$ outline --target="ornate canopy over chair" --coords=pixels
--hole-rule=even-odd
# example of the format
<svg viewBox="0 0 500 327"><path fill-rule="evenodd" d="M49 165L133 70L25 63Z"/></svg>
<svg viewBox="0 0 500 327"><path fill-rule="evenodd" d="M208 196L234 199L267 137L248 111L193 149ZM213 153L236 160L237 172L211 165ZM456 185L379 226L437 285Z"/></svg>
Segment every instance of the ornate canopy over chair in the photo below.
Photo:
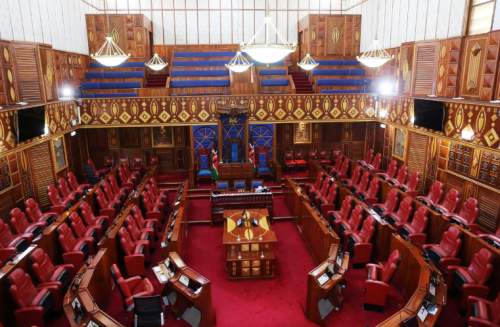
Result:
<svg viewBox="0 0 500 327"><path fill-rule="evenodd" d="M263 176L269 175L272 176L273 174L272 159L270 155L268 147L264 146L261 146L257 148L255 159L256 157L257 169L257 177L259 178Z"/></svg>
<svg viewBox="0 0 500 327"><path fill-rule="evenodd" d="M199 185L200 178L201 179L208 179L212 180L213 176L212 175L212 165L210 153L210 150L206 148L200 148L197 152L196 160L196 164L197 180Z"/></svg>
<svg viewBox="0 0 500 327"><path fill-rule="evenodd" d="M234 163L241 162L242 162L243 158L243 140L239 138L230 138L226 140L226 146L228 150L228 153L226 154L226 158L229 158L230 162Z"/></svg>

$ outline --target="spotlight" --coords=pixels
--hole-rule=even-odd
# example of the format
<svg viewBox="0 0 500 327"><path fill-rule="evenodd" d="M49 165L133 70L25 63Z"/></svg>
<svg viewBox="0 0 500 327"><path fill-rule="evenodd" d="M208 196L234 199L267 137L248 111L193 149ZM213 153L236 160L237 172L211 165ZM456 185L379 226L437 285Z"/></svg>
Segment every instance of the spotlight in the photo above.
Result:
<svg viewBox="0 0 500 327"><path fill-rule="evenodd" d="M415 116L412 116L411 119L411 124L414 124L415 122Z"/></svg>
<svg viewBox="0 0 500 327"><path fill-rule="evenodd" d="M70 88L68 87L67 87L63 89L63 95L66 97L70 97L72 94L72 92Z"/></svg>
<svg viewBox="0 0 500 327"><path fill-rule="evenodd" d="M386 128L386 124L380 124L380 127L384 129Z"/></svg>
<svg viewBox="0 0 500 327"><path fill-rule="evenodd" d="M471 141L474 135L474 134L473 130L468 129L464 129L463 131L462 129L461 138L464 140Z"/></svg>
<svg viewBox="0 0 500 327"><path fill-rule="evenodd" d="M385 109L381 109L381 111L379 113L380 118L385 118L387 114L387 110Z"/></svg>
<svg viewBox="0 0 500 327"><path fill-rule="evenodd" d="M75 136L76 135L76 131L72 131L70 134L70 136Z"/></svg>
<svg viewBox="0 0 500 327"><path fill-rule="evenodd" d="M48 125L45 125L44 132L45 135L48 135L49 132Z"/></svg>
<svg viewBox="0 0 500 327"><path fill-rule="evenodd" d="M387 82L383 83L380 87L380 91L383 93L388 93L392 92L393 89L391 83Z"/></svg>

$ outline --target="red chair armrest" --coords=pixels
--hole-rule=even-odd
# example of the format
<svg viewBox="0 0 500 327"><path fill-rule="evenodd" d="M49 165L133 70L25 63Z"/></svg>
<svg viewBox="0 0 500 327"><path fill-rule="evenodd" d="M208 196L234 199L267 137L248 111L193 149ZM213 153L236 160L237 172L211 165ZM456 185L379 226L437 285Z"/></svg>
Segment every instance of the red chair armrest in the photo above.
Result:
<svg viewBox="0 0 500 327"><path fill-rule="evenodd" d="M467 300L469 296L473 296L481 298L486 299L490 290L489 286L473 284L467 284L467 283L462 285L462 296L459 307L461 309L467 309Z"/></svg>
<svg viewBox="0 0 500 327"><path fill-rule="evenodd" d="M126 284L128 285L129 289L134 289L136 285L138 285L142 280L143 279L139 276L136 276L129 278L125 280ZM134 296L136 296L135 294Z"/></svg>
<svg viewBox="0 0 500 327"><path fill-rule="evenodd" d="M153 211L149 212L146 212L146 219L154 219L158 221L162 219L162 213L158 211Z"/></svg>
<svg viewBox="0 0 500 327"><path fill-rule="evenodd" d="M71 252L67 252L63 254L63 260L68 262L76 269L74 270L79 270L82 265L83 265L84 261L84 256L83 252L79 251L75 251Z"/></svg>
<svg viewBox="0 0 500 327"><path fill-rule="evenodd" d="M427 235L424 233L413 233L408 236L409 238L410 239L416 243L420 244L424 244L426 240ZM421 250L422 250L420 246L416 244L414 245Z"/></svg>
<svg viewBox="0 0 500 327"><path fill-rule="evenodd" d="M122 182L121 185L122 188L126 188L128 191L129 194L133 189L134 187L134 184L130 182Z"/></svg>
<svg viewBox="0 0 500 327"><path fill-rule="evenodd" d="M374 205L374 204L378 203L378 198L376 197L367 197L363 199L363 203L364 202L370 205Z"/></svg>
<svg viewBox="0 0 500 327"><path fill-rule="evenodd" d="M74 266L71 264L62 264L64 265L59 265L55 267L56 269L60 267L65 268L67 271L69 275L69 279L72 280L73 280L75 272Z"/></svg>
<svg viewBox="0 0 500 327"><path fill-rule="evenodd" d="M62 283L60 282L46 282L48 283L43 283L36 286L37 290L40 291L44 289L46 289L50 291L52 295L54 303L54 306L52 310L55 312L60 311L62 308L63 297L62 290Z"/></svg>
<svg viewBox="0 0 500 327"><path fill-rule="evenodd" d="M116 210L112 208L103 208L105 209L100 209L100 215L107 216L111 221L115 219Z"/></svg>
<svg viewBox="0 0 500 327"><path fill-rule="evenodd" d="M370 243L358 243L354 244L354 254L353 263L368 263L370 260L373 245Z"/></svg>
<svg viewBox="0 0 500 327"><path fill-rule="evenodd" d="M449 271L449 266L459 266L461 262L461 259L459 258L442 258L440 261L440 267L445 271Z"/></svg>
<svg viewBox="0 0 500 327"><path fill-rule="evenodd" d="M61 215L66 210L66 206L64 205L55 205L57 206L52 206L50 207L50 211L59 214L57 215Z"/></svg>
<svg viewBox="0 0 500 327"><path fill-rule="evenodd" d="M468 326L471 327L500 327L500 325L484 320L480 318L472 317L470 317L468 321Z"/></svg>
<svg viewBox="0 0 500 327"><path fill-rule="evenodd" d="M325 217L326 219L328 212L336 210L335 209L335 204L323 204L321 207L321 212L324 218Z"/></svg>
<svg viewBox="0 0 500 327"><path fill-rule="evenodd" d="M131 255L128 255L124 258L128 276L144 276L145 274L145 270L144 266L145 260L145 255L139 254L135 254Z"/></svg>
<svg viewBox="0 0 500 327"><path fill-rule="evenodd" d="M17 309L14 313L17 323L19 327L28 327L36 325L43 326L44 322L44 308L40 306L30 307L19 309Z"/></svg>

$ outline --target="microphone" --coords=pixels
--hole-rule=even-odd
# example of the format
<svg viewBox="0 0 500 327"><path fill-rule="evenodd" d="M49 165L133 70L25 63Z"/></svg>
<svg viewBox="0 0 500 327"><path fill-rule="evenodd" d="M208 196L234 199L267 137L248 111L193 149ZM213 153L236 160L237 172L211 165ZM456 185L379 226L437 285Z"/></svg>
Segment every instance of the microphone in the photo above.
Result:
<svg viewBox="0 0 500 327"><path fill-rule="evenodd" d="M401 306L399 303L398 305L400 317L400 326L404 326L403 325L401 310Z"/></svg>

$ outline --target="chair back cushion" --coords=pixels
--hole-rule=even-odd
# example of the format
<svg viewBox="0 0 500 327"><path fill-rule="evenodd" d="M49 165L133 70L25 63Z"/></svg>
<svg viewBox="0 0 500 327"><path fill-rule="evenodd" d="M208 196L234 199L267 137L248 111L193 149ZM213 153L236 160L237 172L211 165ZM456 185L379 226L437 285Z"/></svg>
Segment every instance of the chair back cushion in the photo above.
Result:
<svg viewBox="0 0 500 327"><path fill-rule="evenodd" d="M77 190L79 186L78 180L77 182L75 175L71 172L68 172L67 176L68 178L68 183L72 190Z"/></svg>
<svg viewBox="0 0 500 327"><path fill-rule="evenodd" d="M293 153L291 152L285 152L285 160L293 160Z"/></svg>
<svg viewBox="0 0 500 327"><path fill-rule="evenodd" d="M258 188L259 186L263 187L263 181L261 180L252 180L251 187L254 188Z"/></svg>
<svg viewBox="0 0 500 327"><path fill-rule="evenodd" d="M21 234L25 233L30 226L30 225L24 213L18 208L15 208L9 213L11 224L13 228L17 234Z"/></svg>
<svg viewBox="0 0 500 327"><path fill-rule="evenodd" d="M406 182L407 174L408 169L407 166L403 165L403 167L402 165L398 171L396 178L396 182L399 184L403 184Z"/></svg>
<svg viewBox="0 0 500 327"><path fill-rule="evenodd" d="M63 223L58 227L59 239L62 247L65 252L72 252L74 249L75 244L76 246L76 240L71 230L67 225L66 223Z"/></svg>
<svg viewBox="0 0 500 327"><path fill-rule="evenodd" d="M317 150L312 150L308 152L308 158L311 159L316 159L317 157Z"/></svg>
<svg viewBox="0 0 500 327"><path fill-rule="evenodd" d="M37 278L41 283L49 282L52 276L55 271L55 268L52 263L48 255L41 248L37 248L30 256L34 273Z"/></svg>
<svg viewBox="0 0 500 327"><path fill-rule="evenodd" d="M266 167L267 163L267 154L264 152L260 152L259 155L259 161L258 166L261 167Z"/></svg>
<svg viewBox="0 0 500 327"><path fill-rule="evenodd" d="M24 272L22 268L17 268L8 278L8 280L11 285L10 292L15 302L19 308L26 308L32 306L32 302L39 293L33 283L29 275Z"/></svg>
<svg viewBox="0 0 500 327"><path fill-rule="evenodd" d="M235 143L230 143L230 147L231 159L233 163L237 163L239 158L238 153L238 143L234 142Z"/></svg>
<svg viewBox="0 0 500 327"><path fill-rule="evenodd" d="M409 179L407 183L406 184L407 190L416 190L418 187L420 178L420 175L418 171L413 171L411 174Z"/></svg>
<svg viewBox="0 0 500 327"><path fill-rule="evenodd" d="M449 257L453 258L457 256L460 249L462 243L461 238L462 233L457 227L452 226L443 234L440 244L439 242L439 247L447 253Z"/></svg>
<svg viewBox="0 0 500 327"><path fill-rule="evenodd" d="M217 190L227 190L228 188L228 182L224 181L226 182L217 182Z"/></svg>
<svg viewBox="0 0 500 327"><path fill-rule="evenodd" d="M460 217L464 219L470 223L474 223L477 218L479 211L478 206L478 202L476 199L472 198L468 198L466 202L462 205L459 215Z"/></svg>
<svg viewBox="0 0 500 327"><path fill-rule="evenodd" d="M400 254L398 250L395 250L390 256L383 268L380 280L381 281L388 284L391 280L399 266L401 259L401 258Z"/></svg>
<svg viewBox="0 0 500 327"><path fill-rule="evenodd" d="M359 236L365 244L366 243L370 243L371 240L374 233L375 227L374 228L375 220L370 214L365 220L362 225L361 232L360 230Z"/></svg>
<svg viewBox="0 0 500 327"><path fill-rule="evenodd" d="M380 181L379 179L375 177L370 183L369 187L367 191L367 196L370 197L377 197L378 192L380 187Z"/></svg>
<svg viewBox="0 0 500 327"><path fill-rule="evenodd" d="M441 198L443 194L443 189L444 187L442 183L437 181L436 181L431 188L430 187L429 193L427 196L428 199L437 204Z"/></svg>
<svg viewBox="0 0 500 327"><path fill-rule="evenodd" d="M373 169L377 170L378 169L379 169L381 162L381 154L379 153L378 152L373 160L372 165Z"/></svg>
<svg viewBox="0 0 500 327"><path fill-rule="evenodd" d="M358 190L366 190L370 181L370 173L368 172L366 172L362 175Z"/></svg>
<svg viewBox="0 0 500 327"><path fill-rule="evenodd" d="M339 213L340 217L340 219L347 219L352 210L353 200L351 197L352 196L347 196L343 201L341 207L341 209Z"/></svg>
<svg viewBox="0 0 500 327"><path fill-rule="evenodd" d="M71 195L71 191L68 184L64 178L59 178L58 183L58 187L63 197L68 197Z"/></svg>
<svg viewBox="0 0 500 327"><path fill-rule="evenodd" d="M402 220L403 221L407 221L411 215L413 211L413 202L411 198L410 197L406 197L400 204L398 209L397 214Z"/></svg>
<svg viewBox="0 0 500 327"><path fill-rule="evenodd" d="M357 205L352 212L349 220L349 224L352 228L354 230L359 230L359 226L360 227L363 220L363 212L364 210L362 206L361 205Z"/></svg>
<svg viewBox="0 0 500 327"><path fill-rule="evenodd" d="M200 168L203 169L208 169L208 155L204 155L206 154L198 156L200 157Z"/></svg>
<svg viewBox="0 0 500 327"><path fill-rule="evenodd" d="M451 213L455 212L457 208L460 201L460 192L455 189L451 189L450 191L445 197L441 206Z"/></svg>
<svg viewBox="0 0 500 327"><path fill-rule="evenodd" d="M371 149L369 149L366 154L364 160L366 164L371 164L373 157L373 152L375 152Z"/></svg>
<svg viewBox="0 0 500 327"><path fill-rule="evenodd" d="M130 255L134 253L134 248L135 248L130 236L126 228L125 227L121 227L119 231L120 238L120 242L124 251L126 255Z"/></svg>
<svg viewBox="0 0 500 327"><path fill-rule="evenodd" d="M10 243L15 240L14 236L11 231L9 225L5 224L3 220L0 220L0 244L5 248L9 247Z"/></svg>
<svg viewBox="0 0 500 327"><path fill-rule="evenodd" d="M319 153L319 158L326 158L327 156L327 151L325 150L320 150Z"/></svg>
<svg viewBox="0 0 500 327"><path fill-rule="evenodd" d="M416 211L414 215L411 223L411 227L418 233L423 233L425 230L427 225L428 219L427 220L428 211L425 206L420 206L418 210Z"/></svg>
<svg viewBox="0 0 500 327"><path fill-rule="evenodd" d="M26 207L26 212L27 216L31 219L32 222L36 222L44 220L43 219L43 215L38 204L33 198L29 198L25 203Z"/></svg>
<svg viewBox="0 0 500 327"><path fill-rule="evenodd" d="M237 189L245 189L246 185L245 187L245 182L243 181L235 181L234 184L234 188Z"/></svg>
<svg viewBox="0 0 500 327"><path fill-rule="evenodd" d="M468 268L468 272L473 276L477 284L482 285L486 283L490 276L493 269L492 263L493 259L493 255L486 248L482 248L479 252L475 254L471 263Z"/></svg>
<svg viewBox="0 0 500 327"><path fill-rule="evenodd" d="M355 169L350 180L351 182L351 184L358 184L361 177L362 171L362 170L361 166L357 165Z"/></svg>
<svg viewBox="0 0 500 327"><path fill-rule="evenodd" d="M386 172L386 175L390 176L388 177L393 179L397 172L397 162L394 160L393 159L390 163Z"/></svg>

